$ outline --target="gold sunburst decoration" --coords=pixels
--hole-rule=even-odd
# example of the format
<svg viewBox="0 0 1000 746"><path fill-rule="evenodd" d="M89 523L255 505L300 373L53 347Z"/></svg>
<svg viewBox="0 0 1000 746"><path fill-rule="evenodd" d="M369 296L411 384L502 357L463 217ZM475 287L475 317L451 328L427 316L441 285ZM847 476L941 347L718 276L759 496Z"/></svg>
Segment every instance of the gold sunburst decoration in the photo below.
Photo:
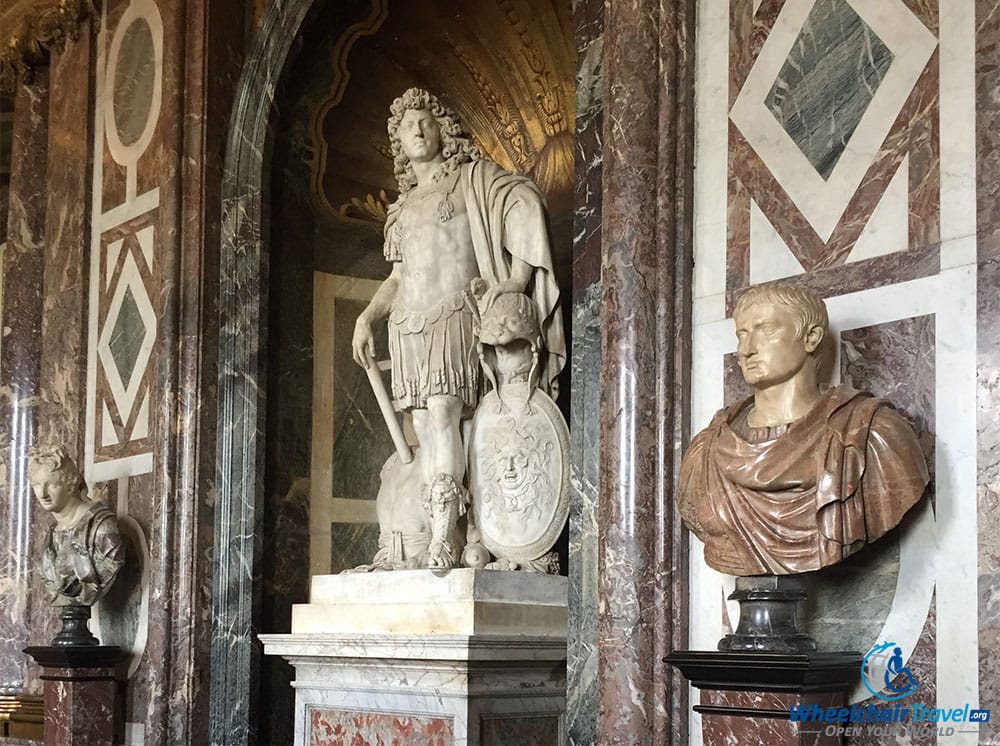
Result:
<svg viewBox="0 0 1000 746"><path fill-rule="evenodd" d="M67 39L78 39L81 21L87 18L100 18L99 0L4 0L0 9L0 91L8 93L13 91L19 78L29 75L33 67L46 61L49 51L62 51Z"/></svg>
<svg viewBox="0 0 1000 746"><path fill-rule="evenodd" d="M341 32L332 47L329 91L314 107L311 127L312 163L312 193L325 212L340 220L381 228L386 206L397 194L385 126L390 102L409 87L416 86L432 91L461 115L463 123L485 155L507 169L530 176L547 195L551 211L569 210L572 202L575 47L570 3L559 0L489 0L473 4L442 0L386 5L386 0L358 0L353 21L341 20Z"/></svg>

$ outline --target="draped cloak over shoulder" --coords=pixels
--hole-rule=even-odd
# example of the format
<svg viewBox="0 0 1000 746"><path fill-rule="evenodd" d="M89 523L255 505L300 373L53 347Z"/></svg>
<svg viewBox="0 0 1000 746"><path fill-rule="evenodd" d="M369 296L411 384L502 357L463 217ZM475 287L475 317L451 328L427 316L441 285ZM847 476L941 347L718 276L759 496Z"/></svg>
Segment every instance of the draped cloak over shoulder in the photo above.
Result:
<svg viewBox="0 0 1000 746"><path fill-rule="evenodd" d="M791 574L816 570L838 562L888 532L921 497L929 479L925 459L909 423L888 402L846 387L828 387L808 413L775 439L749 443L730 426L752 405L752 398L718 412L706 428L693 439L682 461L678 492L679 509L686 525L705 543L705 560L712 568L734 575Z"/></svg>

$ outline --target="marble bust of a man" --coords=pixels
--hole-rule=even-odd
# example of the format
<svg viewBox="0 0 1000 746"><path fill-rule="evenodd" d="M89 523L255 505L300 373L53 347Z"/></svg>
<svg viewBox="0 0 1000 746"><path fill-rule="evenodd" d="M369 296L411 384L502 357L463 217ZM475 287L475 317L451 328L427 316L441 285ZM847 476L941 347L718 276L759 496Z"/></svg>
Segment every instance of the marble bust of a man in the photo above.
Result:
<svg viewBox="0 0 1000 746"><path fill-rule="evenodd" d="M678 492L679 511L686 526L705 543L705 561L718 571L740 576L793 574L817 570L840 561L891 530L920 499L928 482L927 466L914 433L905 418L889 402L844 386L821 386L818 382L819 351L829 329L824 301L810 291L787 283L752 287L741 296L734 310L740 368L754 396L720 411L692 441L682 461Z"/></svg>
<svg viewBox="0 0 1000 746"><path fill-rule="evenodd" d="M107 591L124 562L125 550L114 513L102 503L90 500L86 495L83 479L75 463L63 445L38 445L29 451L28 475L38 503L55 518L44 538L41 569L50 601L56 606L91 606Z"/></svg>

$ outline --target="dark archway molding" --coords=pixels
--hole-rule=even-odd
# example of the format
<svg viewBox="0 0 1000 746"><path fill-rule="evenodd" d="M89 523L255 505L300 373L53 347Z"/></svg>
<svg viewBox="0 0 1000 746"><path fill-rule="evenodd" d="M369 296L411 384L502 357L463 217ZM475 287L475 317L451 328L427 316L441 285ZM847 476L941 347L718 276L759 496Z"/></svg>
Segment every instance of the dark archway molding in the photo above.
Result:
<svg viewBox="0 0 1000 746"><path fill-rule="evenodd" d="M326 5L326 0L272 0L242 70L227 141L222 188L222 237L220 279L220 310L218 418L209 732L212 744L245 744L254 742L254 726L261 650L254 634L255 613L260 603L261 526L264 496L266 361L268 290L268 211L267 196L273 129L276 120L275 93L285 72L292 66L300 48L300 29Z"/></svg>

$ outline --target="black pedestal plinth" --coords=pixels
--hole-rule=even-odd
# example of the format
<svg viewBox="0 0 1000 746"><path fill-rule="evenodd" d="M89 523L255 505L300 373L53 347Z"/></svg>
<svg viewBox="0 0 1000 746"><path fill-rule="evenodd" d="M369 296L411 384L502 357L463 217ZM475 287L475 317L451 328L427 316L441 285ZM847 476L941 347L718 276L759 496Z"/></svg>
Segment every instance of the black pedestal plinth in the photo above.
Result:
<svg viewBox="0 0 1000 746"><path fill-rule="evenodd" d="M718 642L719 651L750 651L780 653L806 653L818 649L815 641L798 628L798 612L800 605L807 597L801 579L796 576L753 576L736 578L736 589L728 599L739 601L740 615L736 631Z"/></svg>
<svg viewBox="0 0 1000 746"><path fill-rule="evenodd" d="M23 652L29 655L43 668L113 668L127 657L128 653L118 646L110 645L84 645L80 646L62 645L51 645L47 646L33 646L25 648Z"/></svg>
<svg viewBox="0 0 1000 746"><path fill-rule="evenodd" d="M703 742L707 746L737 743L786 744L817 746L836 746L842 742L841 735L830 734L824 723L791 721L790 708L797 707L808 708L814 705L820 708L843 707L846 702L846 692L859 680L862 657L860 653L817 653L791 654L715 651L674 651L664 660L679 668L684 676L700 690L700 702L692 708L702 715Z"/></svg>

